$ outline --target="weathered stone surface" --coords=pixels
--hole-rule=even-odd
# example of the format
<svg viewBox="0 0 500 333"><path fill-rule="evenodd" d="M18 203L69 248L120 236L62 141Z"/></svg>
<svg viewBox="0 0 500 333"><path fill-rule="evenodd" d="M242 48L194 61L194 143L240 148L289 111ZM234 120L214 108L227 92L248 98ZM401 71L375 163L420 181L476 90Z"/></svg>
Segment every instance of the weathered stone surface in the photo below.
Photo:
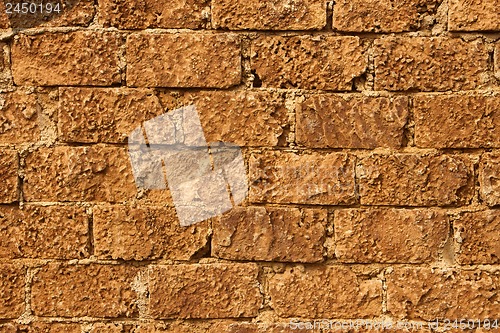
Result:
<svg viewBox="0 0 500 333"><path fill-rule="evenodd" d="M359 160L356 173L359 178L359 189L361 204L372 205L436 206L461 205L468 203L471 198L473 190L472 167L470 160L466 156L436 155L399 154L385 155L374 154Z"/></svg>
<svg viewBox="0 0 500 333"><path fill-rule="evenodd" d="M435 210L418 210L383 208L336 210L334 215L335 235L335 255L340 261L350 263L371 263L375 262L392 263L420 263L436 261L447 239L449 230L449 223L446 215L443 211Z"/></svg>
<svg viewBox="0 0 500 333"><path fill-rule="evenodd" d="M119 333L126 332L126 328L125 325L116 323L95 323L89 333ZM130 325L127 325L127 327L131 327Z"/></svg>
<svg viewBox="0 0 500 333"><path fill-rule="evenodd" d="M488 61L489 55L485 44L481 41L466 42L458 38L428 37L389 37L375 40L374 48L375 70L375 89L395 91L413 90L426 91L466 90L480 88L483 83L483 76L488 70Z"/></svg>
<svg viewBox="0 0 500 333"><path fill-rule="evenodd" d="M288 321L290 322L276 323L238 323L230 324L223 333L310 333L312 329L306 329L304 324L304 328L299 328L299 324L297 324L297 321ZM321 327L326 328L325 325ZM320 327L318 325L316 328Z"/></svg>
<svg viewBox="0 0 500 333"><path fill-rule="evenodd" d="M302 262L317 262L323 260L323 246L327 221L327 214L326 210L305 209L301 211L295 208L246 207L234 209L220 218L215 220L213 224L214 233L212 241L212 255L225 259L236 260L252 260Z"/></svg>
<svg viewBox="0 0 500 333"><path fill-rule="evenodd" d="M10 264L2 264L0 266L0 319L18 318L24 311L25 307L25 292L26 270L21 266Z"/></svg>
<svg viewBox="0 0 500 333"><path fill-rule="evenodd" d="M82 31L62 33L58 32L35 35L20 35L15 37L12 49L12 71L15 84L20 85L51 86L56 85L82 85L105 86L120 83L121 77L119 63L119 49L122 42L119 34L112 32Z"/></svg>
<svg viewBox="0 0 500 333"><path fill-rule="evenodd" d="M278 36L261 36L253 41L251 47L251 69L262 83L262 87L291 88L335 90L352 90L352 83L353 79L363 74L368 64L363 48L358 37L331 37L309 36L294 36L290 37Z"/></svg>
<svg viewBox="0 0 500 333"><path fill-rule="evenodd" d="M99 21L106 27L112 26L121 29L171 28L184 28L193 29L200 28L205 26L209 17L210 9L210 2L207 0L177 0L173 1L161 0L148 0L144 1L136 0L104 0L99 2Z"/></svg>
<svg viewBox="0 0 500 333"><path fill-rule="evenodd" d="M251 155L249 163L249 198L251 202L314 204L334 205L339 204L351 204L357 202L355 186L355 157L342 153L330 153L326 154L316 153L299 155L293 152L268 151Z"/></svg>
<svg viewBox="0 0 500 333"><path fill-rule="evenodd" d="M11 89L12 83L12 76L10 62L11 64L10 57L9 47L6 43L2 42L0 45L0 89L4 90L3 89L7 90ZM4 4L1 1L0 6L0 11L2 10L1 7ZM0 17L0 26L2 23Z"/></svg>
<svg viewBox="0 0 500 333"><path fill-rule="evenodd" d="M129 200L135 197L137 190L132 172L128 154L126 148L116 147L105 147L100 145L91 147L66 147L60 146L53 148L40 148L26 157L26 166L23 189L25 201L102 201L113 202Z"/></svg>
<svg viewBox="0 0 500 333"><path fill-rule="evenodd" d="M82 265L67 265L56 263L50 263L40 269L33 279L32 288L32 308L35 315L39 316L62 317L80 317L84 316L99 317L131 317L136 316L138 311L137 302L137 295L133 288L134 281L137 282L141 269L128 265L102 265L98 264Z"/></svg>
<svg viewBox="0 0 500 333"><path fill-rule="evenodd" d="M333 28L341 31L358 32L399 32L416 30L420 28L423 20L428 17L434 14L440 2L437 0L404 0L396 2L388 0L379 1L375 0L342 0L336 2L334 6L333 23Z"/></svg>
<svg viewBox="0 0 500 333"><path fill-rule="evenodd" d="M497 291L500 286L500 272L474 271L455 271L451 269L400 267L392 269L386 274L387 284L387 308L390 314L398 318L421 320L429 321L437 318L450 320L466 318L482 319L489 318L495 318L500 311L500 303Z"/></svg>
<svg viewBox="0 0 500 333"><path fill-rule="evenodd" d="M475 95L471 96L459 95L434 95L422 96L415 96L413 101L415 125L415 144L420 147L441 148L469 148L500 147L500 96L483 96Z"/></svg>
<svg viewBox="0 0 500 333"><path fill-rule="evenodd" d="M452 31L489 31L500 30L500 13L499 9L500 5L500 1L496 0L450 0L449 5L449 29Z"/></svg>
<svg viewBox="0 0 500 333"><path fill-rule="evenodd" d="M2 237L0 244L0 258L34 258L57 259L79 259L88 255L88 220L84 208L80 207L60 206L31 206L27 205L22 209L15 207L0 207L0 233Z"/></svg>
<svg viewBox="0 0 500 333"><path fill-rule="evenodd" d="M331 318L372 318L382 314L382 282L376 279L357 276L349 267L333 266L322 266L324 267L294 268L287 268L285 272L274 275L269 281L269 294L271 298L271 305L280 317Z"/></svg>
<svg viewBox="0 0 500 333"><path fill-rule="evenodd" d="M11 324L6 324L4 325L0 325L0 333L17 333L17 330L15 326Z"/></svg>
<svg viewBox="0 0 500 333"><path fill-rule="evenodd" d="M310 95L301 103L297 107L296 139L298 144L313 148L374 148L379 147L400 148L403 142L404 128L408 118L408 99L404 97L396 97L391 99L384 97L349 96L328 94L320 95Z"/></svg>
<svg viewBox="0 0 500 333"><path fill-rule="evenodd" d="M283 146L286 142L286 137L290 126L284 98L281 94L261 91L226 91L186 93L179 98L182 105L194 104L198 112L207 142L230 142L240 146Z"/></svg>
<svg viewBox="0 0 500 333"><path fill-rule="evenodd" d="M239 84L241 80L241 53L239 37L234 34L178 33L174 34L132 34L127 39L127 85L143 87L198 87L225 88Z"/></svg>
<svg viewBox="0 0 500 333"><path fill-rule="evenodd" d="M480 195L481 198L487 205L492 206L500 205L500 182L498 181L500 178L500 155L497 153L487 153L482 156L479 169Z"/></svg>
<svg viewBox="0 0 500 333"><path fill-rule="evenodd" d="M140 126L143 122L162 114L163 111L158 99L152 91L144 89L113 88L109 89L75 88L60 88L60 103L58 115L58 127L61 139L67 142L97 143L101 142L118 143L126 142L127 138L136 127Z"/></svg>
<svg viewBox="0 0 500 333"><path fill-rule="evenodd" d="M288 0L282 1L260 1L230 0L216 0L212 2L212 20L214 28L222 28L238 30L244 29L261 30L299 30L322 29L326 24L326 1L304 0L292 1Z"/></svg>
<svg viewBox="0 0 500 333"><path fill-rule="evenodd" d="M133 208L124 206L99 206L94 208L94 238L95 255L102 258L133 260L149 260L161 258L175 260L188 260L202 250L207 245L210 232L208 222L199 223L189 227L181 227L174 208L155 206Z"/></svg>
<svg viewBox="0 0 500 333"><path fill-rule="evenodd" d="M498 231L500 228L500 215L498 210L488 210L487 211L464 213L453 223L456 241L459 243L459 251L457 257L457 261L461 264L467 265L478 264L496 264L500 263L500 235Z"/></svg>
<svg viewBox="0 0 500 333"><path fill-rule="evenodd" d="M0 203L11 203L19 200L18 181L18 168L19 164L17 152L9 149L1 148L0 153Z"/></svg>
<svg viewBox="0 0 500 333"><path fill-rule="evenodd" d="M0 94L0 143L19 143L34 142L40 139L39 121L38 117L39 105L35 94L30 94L20 91L10 93Z"/></svg>
<svg viewBox="0 0 500 333"><path fill-rule="evenodd" d="M256 317L262 302L262 296L259 290L259 284L257 280L258 268L256 264L244 264L232 263L230 264L201 264L158 266L151 268L149 274L150 278L149 289L150 294L149 313L154 318L220 318L243 317Z"/></svg>
<svg viewBox="0 0 500 333"><path fill-rule="evenodd" d="M495 47L494 56L494 61L495 77L498 79L496 80L500 80L500 43L497 43Z"/></svg>
<svg viewBox="0 0 500 333"><path fill-rule="evenodd" d="M50 323L46 322L35 322L28 325L18 325L18 329L13 332L24 333L81 333L82 331L81 325L77 323L60 323L54 322Z"/></svg>
<svg viewBox="0 0 500 333"><path fill-rule="evenodd" d="M40 2L28 2L28 4L34 3L39 5L36 13L29 12L29 14L17 13L14 9L11 14L6 14L5 1L0 4L0 29L17 28L52 27L79 26L88 26L92 20L95 14L94 1L90 0L58 0L60 1L50 3L53 5L52 9L55 9L58 2L60 11L59 13L53 10L50 12L47 2L43 2L44 6L44 13L40 11ZM13 3L13 9L19 4L26 3L24 0L13 0L8 2Z"/></svg>

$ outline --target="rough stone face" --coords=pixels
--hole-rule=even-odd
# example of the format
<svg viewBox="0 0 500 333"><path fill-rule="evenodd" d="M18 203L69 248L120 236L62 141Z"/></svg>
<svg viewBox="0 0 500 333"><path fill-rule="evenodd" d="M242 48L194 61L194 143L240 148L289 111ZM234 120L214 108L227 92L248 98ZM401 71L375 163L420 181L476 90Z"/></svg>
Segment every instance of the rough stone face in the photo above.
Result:
<svg viewBox="0 0 500 333"><path fill-rule="evenodd" d="M290 126L283 96L277 93L260 91L243 91L226 91L186 93L180 97L180 104L185 105L194 104L197 109L207 142L230 142L240 146L283 146L286 142L286 137Z"/></svg>
<svg viewBox="0 0 500 333"><path fill-rule="evenodd" d="M25 269L17 265L9 264L2 264L0 266L0 319L18 318L24 311L25 305L24 296L25 298L25 284L26 276Z"/></svg>
<svg viewBox="0 0 500 333"><path fill-rule="evenodd" d="M389 37L375 40L374 48L375 70L375 90L403 91L408 90L430 91L465 90L480 88L484 82L482 77L488 70L488 51L484 43L480 41L465 42L458 38L426 37Z"/></svg>
<svg viewBox="0 0 500 333"><path fill-rule="evenodd" d="M52 323L48 323L36 322L28 325L19 325L17 330L13 331L20 333L20 332L27 333L81 333L82 331L81 325L76 323L58 323L56 322Z"/></svg>
<svg viewBox="0 0 500 333"><path fill-rule="evenodd" d="M116 143L124 143L133 130L144 122L164 113L157 98L152 91L143 89L111 88L102 89L82 88L60 88L60 103L58 115L58 127L61 139L67 142L97 143L101 142Z"/></svg>
<svg viewBox="0 0 500 333"><path fill-rule="evenodd" d="M296 208L246 207L244 208L236 208L213 222L214 233L212 241L212 254L217 257L232 260L251 260L302 262L317 262L323 260L323 246L327 221L327 214L325 210L304 209L303 212Z"/></svg>
<svg viewBox="0 0 500 333"><path fill-rule="evenodd" d="M310 333L311 329L302 328L298 328L298 324L294 324L293 325L294 321L290 321L285 323L238 323L230 324L223 333Z"/></svg>
<svg viewBox="0 0 500 333"><path fill-rule="evenodd" d="M0 5L0 29L17 28L53 27L74 26L88 26L92 20L95 13L94 2L91 0L60 0L57 2L52 2L54 5L59 2L60 8L60 14L54 11L50 14L46 12L42 14L39 9L36 13L30 13L28 15L12 11L12 14L7 14L4 1ZM14 4L15 6L24 2L21 0L14 0L9 2ZM39 4L42 2L33 2ZM47 5L47 2L42 3Z"/></svg>
<svg viewBox="0 0 500 333"><path fill-rule="evenodd" d="M355 157L342 153L332 153L326 154L314 153L301 155L291 152L269 151L251 155L249 163L249 198L251 202L270 203L324 204L328 205L343 204L351 204L356 202L355 179Z"/></svg>
<svg viewBox="0 0 500 333"><path fill-rule="evenodd" d="M498 0L450 0L449 5L449 29L452 31L481 31L500 30L500 11L498 10L500 3Z"/></svg>
<svg viewBox="0 0 500 333"><path fill-rule="evenodd" d="M0 258L78 259L88 255L88 222L85 209L81 207L59 206L30 206L26 205L22 210L17 207L0 207L0 232L2 239L0 246Z"/></svg>
<svg viewBox="0 0 500 333"><path fill-rule="evenodd" d="M440 1L436 0L404 0L395 2L388 0L379 1L375 0L342 0L336 2L334 6L333 23L333 28L341 31L358 32L400 32L420 29L423 19L434 14Z"/></svg>
<svg viewBox="0 0 500 333"><path fill-rule="evenodd" d="M388 298L387 303L387 308L390 314L398 318L421 320L429 321L437 318L450 320L468 318L480 319L495 318L500 312L500 303L497 291L500 285L500 272L474 271L455 271L451 269L398 267L393 269L386 274Z"/></svg>
<svg viewBox="0 0 500 333"><path fill-rule="evenodd" d="M387 155L373 154L359 161L356 174L359 178L359 189L361 204L366 205L442 206L453 205L463 205L470 201L472 193L472 166L470 161L467 157L446 155L437 156L431 155L401 154Z"/></svg>
<svg viewBox="0 0 500 333"><path fill-rule="evenodd" d="M11 203L19 200L18 183L18 174L17 174L19 162L18 161L18 156L16 151L3 148L0 151L0 203Z"/></svg>
<svg viewBox="0 0 500 333"><path fill-rule="evenodd" d="M336 37L302 36L283 37L279 36L261 36L252 42L251 49L251 70L261 82L263 87L313 89L336 90L352 90L352 80L364 73L368 63L358 37Z"/></svg>
<svg viewBox="0 0 500 333"><path fill-rule="evenodd" d="M382 208L336 210L334 215L335 235L335 255L341 262L356 263L371 263L375 262L392 263L418 263L431 262L437 260L447 238L449 230L448 218L444 212L437 210L417 210Z"/></svg>
<svg viewBox="0 0 500 333"><path fill-rule="evenodd" d="M10 324L6 324L4 325L0 325L0 333L17 333L17 330L15 326Z"/></svg>
<svg viewBox="0 0 500 333"><path fill-rule="evenodd" d="M138 326L134 333L202 333L235 333L230 329L236 322L233 320L228 319L228 320L222 319L224 320L187 320L183 321L179 320L168 323L162 322L158 322L147 324L142 324ZM238 333L246 333L246 331L238 331Z"/></svg>
<svg viewBox="0 0 500 333"><path fill-rule="evenodd" d="M214 28L221 28L237 30L245 29L260 30L299 30L322 29L326 24L326 1L305 0L293 1L289 0L281 1L260 1L230 0L216 0L212 2L212 20Z"/></svg>
<svg viewBox="0 0 500 333"><path fill-rule="evenodd" d="M403 142L404 129L408 116L408 99L404 97L396 97L392 99L384 97L370 97L358 96L349 98L342 95L326 95L310 95L301 103L297 107L296 139L298 144L313 148L374 148L379 147L400 148Z"/></svg>
<svg viewBox="0 0 500 333"><path fill-rule="evenodd" d="M137 282L141 270L135 266L125 265L102 265L98 264L82 265L67 265L56 263L50 263L40 269L33 279L32 288L32 307L34 314L38 316L61 317L81 317L85 316L96 317L133 317L137 315L138 309L136 300L137 294L133 287L134 282Z"/></svg>
<svg viewBox="0 0 500 333"><path fill-rule="evenodd" d="M12 49L12 71L15 84L20 85L50 86L57 85L83 85L104 86L121 83L121 77L119 63L119 49L121 45L121 39L119 34L112 32L77 31L64 33L55 32L36 35L20 35L15 37Z"/></svg>
<svg viewBox="0 0 500 333"><path fill-rule="evenodd" d="M34 142L40 140L40 135L38 113L39 104L37 102L37 98L35 94L28 94L20 91L10 93L0 94L0 143L19 143Z"/></svg>
<svg viewBox="0 0 500 333"><path fill-rule="evenodd" d="M498 81L499 79L500 81L500 43L497 43L495 48L494 55L494 61L495 75Z"/></svg>
<svg viewBox="0 0 500 333"><path fill-rule="evenodd" d="M177 33L175 34L157 34L153 35L135 34L130 35L127 39L127 85L143 87L188 87L225 88L239 84L241 80L241 69L240 44L238 36L233 34L205 34Z"/></svg>
<svg viewBox="0 0 500 333"><path fill-rule="evenodd" d="M151 268L149 274L150 278L149 289L150 294L149 313L151 317L160 319L171 318L220 318L243 317L256 317L262 302L262 296L259 290L259 284L257 280L258 268L256 264L242 264L232 263L230 264L201 264L158 266Z"/></svg>
<svg viewBox="0 0 500 333"><path fill-rule="evenodd" d="M415 126L415 142L418 147L441 148L475 148L500 147L500 96L485 96L445 95L431 95L427 96L415 96L413 103Z"/></svg>
<svg viewBox="0 0 500 333"><path fill-rule="evenodd" d="M26 166L23 190L25 200L30 201L103 201L112 202L129 200L135 197L137 190L132 172L128 154L126 148L97 146L89 147L65 147L59 146L54 148L42 148L28 155L26 159Z"/></svg>
<svg viewBox="0 0 500 333"><path fill-rule="evenodd" d="M461 264L465 265L482 264L496 264L500 263L500 235L498 231L500 227L500 213L496 210L488 210L486 211L468 213L464 213L453 223L455 235L455 238L459 244L460 248L459 252L457 256L457 261Z"/></svg>
<svg viewBox="0 0 500 333"><path fill-rule="evenodd" d="M106 27L112 26L121 29L171 28L181 28L194 29L204 27L209 17L210 7L210 2L206 0L177 0L173 1L161 0L148 0L144 1L134 0L105 0L99 2L99 21Z"/></svg>
<svg viewBox="0 0 500 333"><path fill-rule="evenodd" d="M333 266L302 268L297 267L286 269L284 273L277 274L270 278L268 287L272 306L280 317L331 318L363 318L380 316L382 312L382 282L376 279L357 276L349 267Z"/></svg>
<svg viewBox="0 0 500 333"><path fill-rule="evenodd" d="M482 156L479 169L480 195L481 199L489 206L493 206L500 205L500 184L498 180L500 177L500 155L496 153L487 153Z"/></svg>
<svg viewBox="0 0 500 333"><path fill-rule="evenodd" d="M5 43L0 43L0 89L10 90L12 85L12 76L10 62L10 57L9 46ZM3 5L3 1L0 5L0 11L2 10L1 7ZM1 24L1 18L0 20L0 26Z"/></svg>
<svg viewBox="0 0 500 333"><path fill-rule="evenodd" d="M202 250L207 244L210 231L208 222L198 223L189 227L181 227L177 218L174 208L160 207L151 207L153 206L135 208L120 206L99 206L94 208L94 237L95 255L103 259L148 260L161 258L175 260L188 260Z"/></svg>

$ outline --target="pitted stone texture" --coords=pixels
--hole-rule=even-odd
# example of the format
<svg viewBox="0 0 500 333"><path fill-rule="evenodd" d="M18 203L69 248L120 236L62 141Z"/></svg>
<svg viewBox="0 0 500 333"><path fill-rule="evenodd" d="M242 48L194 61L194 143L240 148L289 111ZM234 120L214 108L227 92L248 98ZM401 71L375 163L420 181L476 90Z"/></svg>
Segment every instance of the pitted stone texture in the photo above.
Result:
<svg viewBox="0 0 500 333"><path fill-rule="evenodd" d="M121 83L121 78L119 60L119 49L122 45L120 34L112 32L80 31L73 32L49 32L38 35L20 35L15 37L12 49L12 71L15 84L20 85L51 86L60 85L64 86L71 85L81 85L104 86Z"/></svg>
<svg viewBox="0 0 500 333"><path fill-rule="evenodd" d="M268 151L251 155L249 162L249 198L251 202L266 203L287 203L332 205L345 204L352 204L357 201L355 185L355 157L344 153L330 153L326 154L316 153L299 155L293 152Z"/></svg>
<svg viewBox="0 0 500 333"><path fill-rule="evenodd" d="M387 309L389 313L399 319L419 320L430 321L438 318L451 320L467 318L481 319L494 318L500 313L500 301L497 291L500 286L500 271L489 272L476 270L465 271L456 271L449 269L402 267L392 268L386 273L387 285Z"/></svg>
<svg viewBox="0 0 500 333"><path fill-rule="evenodd" d="M137 283L141 269L128 265L103 265L99 264L81 265L66 265L58 263L51 263L42 267L33 278L32 289L32 308L35 315L53 317L81 317L85 316L106 318L121 317L134 317L138 314L137 295L133 288L133 283Z"/></svg>
<svg viewBox="0 0 500 333"><path fill-rule="evenodd" d="M341 95L323 94L321 95L311 95L306 97L305 101L297 105L297 120L296 139L298 144L313 148L368 148L385 147L398 149L402 146L405 126L408 119L408 98L404 97L387 98L383 97L367 97L363 96L347 97Z"/></svg>
<svg viewBox="0 0 500 333"><path fill-rule="evenodd" d="M441 148L485 148L500 147L500 96L484 96L474 95L470 96L460 95L430 95L426 96L415 96L413 102L415 118L415 142L418 147Z"/></svg>
<svg viewBox="0 0 500 333"><path fill-rule="evenodd" d="M18 318L24 311L25 307L25 300L24 302L25 293L26 269L18 265L12 264L2 264L0 266L0 319Z"/></svg>
<svg viewBox="0 0 500 333"><path fill-rule="evenodd" d="M236 208L213 222L214 233L212 241L212 254L217 257L232 260L254 260L295 262L318 262L323 260L323 246L327 221L327 214L326 210L306 209L302 211L296 208L247 207L243 208Z"/></svg>
<svg viewBox="0 0 500 333"><path fill-rule="evenodd" d="M453 223L456 241L459 243L459 252L457 256L457 261L461 264L465 265L482 264L496 264L500 263L500 233L497 231L500 230L500 215L498 210L487 210L487 211L464 213Z"/></svg>
<svg viewBox="0 0 500 333"><path fill-rule="evenodd" d="M77 323L60 323L54 322L50 323L46 322L35 322L28 325L18 325L18 329L13 332L22 333L81 333L82 331L81 325Z"/></svg>
<svg viewBox="0 0 500 333"><path fill-rule="evenodd" d="M276 36L261 36L252 42L251 49L251 68L253 72L262 82L262 87L338 90L352 90L352 83L353 79L363 74L367 68L368 62L358 37L332 37L310 36L294 36L290 37Z"/></svg>
<svg viewBox="0 0 500 333"><path fill-rule="evenodd" d="M33 206L25 205L23 209L16 207L0 207L0 232L2 239L0 246L0 258L59 259L79 259L87 256L89 252L88 245L88 220L84 208L80 207L60 206Z"/></svg>
<svg viewBox="0 0 500 333"><path fill-rule="evenodd" d="M2 42L0 44L0 89L5 90L10 90L12 86L12 79L10 55L10 51L9 47L6 43ZM1 7L3 4L3 2L0 2L0 11L2 10ZM1 17L0 19L0 26L1 24Z"/></svg>
<svg viewBox="0 0 500 333"><path fill-rule="evenodd" d="M449 0L449 29L452 31L491 31L500 30L500 1L496 0Z"/></svg>
<svg viewBox="0 0 500 333"><path fill-rule="evenodd" d="M258 274L258 266L254 264L244 264L233 263L229 264L199 264L156 266L152 268L149 273L150 278L149 289L150 294L149 313L151 317L160 319L173 318L217 318L256 317L263 301L257 278Z"/></svg>
<svg viewBox="0 0 500 333"><path fill-rule="evenodd" d="M297 267L287 269L282 273L277 274L270 278L268 287L271 300L271 305L280 317L329 318L372 318L382 314L382 281L372 278L357 276L349 267L333 266L303 268Z"/></svg>
<svg viewBox="0 0 500 333"><path fill-rule="evenodd" d="M485 153L481 158L479 170L480 194L481 199L489 206L493 206L500 205L500 182L498 181L500 178L500 155L497 153Z"/></svg>
<svg viewBox="0 0 500 333"><path fill-rule="evenodd" d="M423 20L428 17L434 14L440 2L437 0L404 0L395 2L388 0L343 0L335 2L334 6L333 23L334 29L351 32L399 32L416 30L420 28Z"/></svg>
<svg viewBox="0 0 500 333"><path fill-rule="evenodd" d="M23 190L25 200L30 201L100 201L113 202L130 200L136 196L137 191L127 150L120 147L105 147L100 145L89 147L66 147L60 146L53 148L41 148L33 152L26 157L26 166Z"/></svg>
<svg viewBox="0 0 500 333"><path fill-rule="evenodd" d="M458 38L428 37L389 37L375 40L374 48L375 66L375 90L405 91L410 90L428 91L465 90L470 90L482 87L485 82L483 77L488 71L488 63L489 55L486 45L481 41L466 42Z"/></svg>
<svg viewBox="0 0 500 333"><path fill-rule="evenodd" d="M418 209L418 210L383 208L336 210L334 215L335 235L335 255L340 261L348 263L418 263L437 261L447 239L449 230L449 223L446 215L443 211Z"/></svg>
<svg viewBox="0 0 500 333"><path fill-rule="evenodd" d="M181 105L195 104L207 142L229 142L241 146L283 146L286 142L286 137L290 126L284 96L278 93L262 91L219 91L209 92L203 91L183 94L179 99Z"/></svg>
<svg viewBox="0 0 500 333"><path fill-rule="evenodd" d="M0 94L0 143L20 143L35 142L40 139L39 120L38 116L39 106L36 94L30 94L20 91L10 93Z"/></svg>
<svg viewBox="0 0 500 333"><path fill-rule="evenodd" d="M0 333L17 333L17 330L15 326L11 324L6 324L4 325L0 325Z"/></svg>
<svg viewBox="0 0 500 333"><path fill-rule="evenodd" d="M18 169L19 165L18 156L17 152L9 149L1 148L0 151L0 203L11 203L19 200L18 182Z"/></svg>
<svg viewBox="0 0 500 333"><path fill-rule="evenodd" d="M295 321L288 321L290 322L276 323L235 323L228 326L224 332L225 333L310 333L312 329L300 328L294 323ZM326 328L326 326L324 325L321 327Z"/></svg>
<svg viewBox="0 0 500 333"><path fill-rule="evenodd" d="M472 197L473 189L472 164L466 156L439 155L441 156L427 155L405 154L384 155L374 154L360 160L357 166L357 177L359 177L359 191L362 205L394 205L417 206L446 206L450 205L457 206L467 204Z"/></svg>
<svg viewBox="0 0 500 333"><path fill-rule="evenodd" d="M152 91L144 89L110 88L103 89L81 88L60 88L60 103L58 115L58 129L62 140L68 142L97 143L103 142L110 143L124 143L132 132L145 121L163 114L163 110L157 98Z"/></svg>
<svg viewBox="0 0 500 333"><path fill-rule="evenodd" d="M300 0L296 1L292 0L264 1L232 0L216 0L212 2L212 20L214 28L222 28L236 30L248 29L257 30L301 30L322 29L326 24L326 2L313 0Z"/></svg>
<svg viewBox="0 0 500 333"><path fill-rule="evenodd" d="M232 34L181 33L173 34L132 34L127 39L127 85L143 87L189 87L226 88L239 84L241 80L241 53L239 36Z"/></svg>
<svg viewBox="0 0 500 333"><path fill-rule="evenodd" d="M56 2L52 2L53 8L59 3L60 14L53 10L51 14L47 12L47 2L43 2L44 6L44 13L40 13L40 6L35 14L31 12L28 14L18 13L12 10L12 14L6 14L5 2L0 3L0 29L17 28L55 27L78 26L88 26L91 22L95 14L94 1L90 0L60 0ZM18 4L27 3L22 0L12 0L13 8ZM34 3L39 6L41 2L28 2L28 4Z"/></svg>
<svg viewBox="0 0 500 333"><path fill-rule="evenodd" d="M210 10L210 2L206 0L177 0L173 1L161 0L148 0L144 1L136 0L104 0L99 2L99 21L106 27L116 27L120 29L172 28L182 28L193 29L205 27Z"/></svg>
<svg viewBox="0 0 500 333"><path fill-rule="evenodd" d="M150 260L161 258L175 260L189 260L207 245L210 232L208 222L198 223L189 227L181 227L174 208L152 206L135 208L124 206L99 206L94 208L94 239L95 255L103 259Z"/></svg>

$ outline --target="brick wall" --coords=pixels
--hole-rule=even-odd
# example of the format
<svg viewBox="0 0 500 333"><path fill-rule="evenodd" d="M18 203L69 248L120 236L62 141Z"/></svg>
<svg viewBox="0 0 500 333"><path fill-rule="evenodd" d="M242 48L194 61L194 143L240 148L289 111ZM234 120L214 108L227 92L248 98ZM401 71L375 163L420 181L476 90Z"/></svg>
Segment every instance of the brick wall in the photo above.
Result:
<svg viewBox="0 0 500 333"><path fill-rule="evenodd" d="M426 326L437 319L500 319L500 9L498 0L339 0L335 2L316 0L94 0L63 1L64 9L58 16L0 14L0 333L164 332L281 333L296 331L289 321L337 320L347 323L357 319L422 324L418 332L431 332ZM226 214L188 227L180 227L169 190L137 190L127 152L127 136L142 123L175 108L195 104L208 141L227 141L242 146L250 187L245 202ZM362 331L346 328L342 332Z"/></svg>

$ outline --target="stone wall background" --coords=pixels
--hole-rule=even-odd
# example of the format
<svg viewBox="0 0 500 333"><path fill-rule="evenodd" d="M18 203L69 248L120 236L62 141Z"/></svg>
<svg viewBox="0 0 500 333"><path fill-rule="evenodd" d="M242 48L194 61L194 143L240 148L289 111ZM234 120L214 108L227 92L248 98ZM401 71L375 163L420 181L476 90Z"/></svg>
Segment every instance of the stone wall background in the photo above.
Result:
<svg viewBox="0 0 500 333"><path fill-rule="evenodd" d="M0 333L29 332L276 332L291 332L290 320L332 319L348 323L356 319L427 324L437 319L494 319L500 317L500 95L500 2L496 0L379 0L340 0L336 2L313 0L125 0L64 1L64 11L55 17L18 15L0 16ZM230 141L243 148L249 177L249 196L243 205L222 216L187 228L179 227L169 190L137 190L127 155L127 135L140 124L171 109L196 104L208 141Z"/></svg>

